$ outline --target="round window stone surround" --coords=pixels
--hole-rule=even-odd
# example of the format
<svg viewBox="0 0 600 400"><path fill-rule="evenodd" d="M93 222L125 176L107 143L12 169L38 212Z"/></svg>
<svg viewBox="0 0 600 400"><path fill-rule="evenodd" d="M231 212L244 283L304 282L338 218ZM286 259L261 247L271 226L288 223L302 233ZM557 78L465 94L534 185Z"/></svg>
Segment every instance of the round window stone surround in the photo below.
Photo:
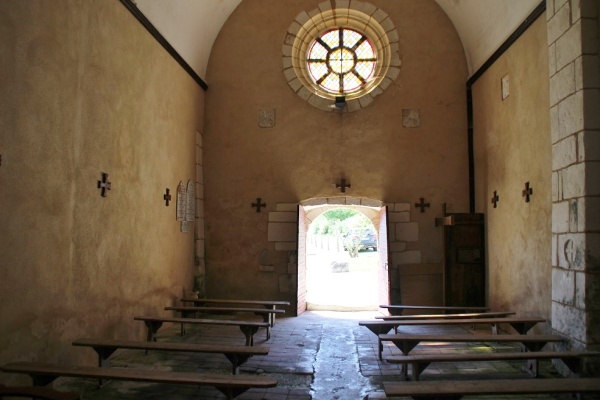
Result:
<svg viewBox="0 0 600 400"><path fill-rule="evenodd" d="M371 104L377 96L383 92L399 75L401 63L398 50L398 35L394 25L388 15L384 11L369 3L355 0L337 0L333 9L330 1L320 3L317 9L307 12L303 11L297 15L287 31L282 49L283 72L290 88L304 100L313 106L324 111L340 111L334 106L336 95L326 91L315 83L310 76L307 67L306 58L309 47L319 35L328 30L344 27L359 31L368 37L376 49L378 61L373 79L357 91L346 96L346 106L343 110L349 112L357 111Z"/></svg>

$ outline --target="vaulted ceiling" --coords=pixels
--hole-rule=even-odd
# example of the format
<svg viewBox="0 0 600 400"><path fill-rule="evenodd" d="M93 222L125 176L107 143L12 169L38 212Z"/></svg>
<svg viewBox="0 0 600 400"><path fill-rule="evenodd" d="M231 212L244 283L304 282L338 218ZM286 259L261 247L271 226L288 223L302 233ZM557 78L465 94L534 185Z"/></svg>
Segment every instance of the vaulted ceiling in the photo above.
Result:
<svg viewBox="0 0 600 400"><path fill-rule="evenodd" d="M256 0L137 0L136 4L140 10L194 70L200 77L204 78L212 46L221 28L229 16L242 1L254 1ZM470 74L474 73L515 30L540 3L540 0L434 0L442 8L454 25L462 42Z"/></svg>

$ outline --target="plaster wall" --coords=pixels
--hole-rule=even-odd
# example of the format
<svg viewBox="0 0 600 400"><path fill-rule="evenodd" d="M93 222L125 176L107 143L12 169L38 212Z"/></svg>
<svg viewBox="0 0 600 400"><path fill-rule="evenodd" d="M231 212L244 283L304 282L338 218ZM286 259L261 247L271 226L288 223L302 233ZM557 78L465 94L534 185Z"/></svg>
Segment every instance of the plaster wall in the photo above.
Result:
<svg viewBox="0 0 600 400"><path fill-rule="evenodd" d="M166 208L163 196L167 187L175 194L177 182L196 179L196 132L203 126L203 92L198 86L118 1L108 0L85 1L48 0L32 1L8 0L0 2L0 138L0 316L0 363L21 360L38 360L48 362L96 362L93 353L72 348L71 340L84 336L143 339L145 327L132 319L136 314L157 313L191 288L194 264L193 233L180 233L173 202ZM97 184L102 172L108 173L112 186L106 197L101 197ZM0 380L8 382L14 378L3 375Z"/></svg>
<svg viewBox="0 0 600 400"><path fill-rule="evenodd" d="M412 207L410 219L418 225L418 241L407 242L407 250L420 250L423 264L439 264L442 260L442 230L434 227L434 218L441 216L441 203L448 203L448 211L468 212L468 193L466 103L464 84L468 76L464 52L457 34L449 19L434 1L369 1L389 15L398 33L401 64L399 77L367 107L353 113L321 111L304 101L289 86L283 72L282 47L287 29L298 14L315 10L321 2L314 0L255 0L242 2L225 23L213 47L207 70L206 121L203 139L205 153L206 291L211 296L235 296L283 298L294 302L294 294L279 293L278 277L287 272L288 253L277 250L267 236L268 215L279 204L295 204L309 199L347 196L389 203L415 204L423 196L432 206L423 213ZM420 127L403 127L403 109L419 109L421 114ZM275 109L275 125L271 128L260 128L258 123L259 109ZM267 252L274 267L272 272L260 272L258 258ZM344 195L335 186L342 177L352 184ZM258 196L268 205L259 214L251 205Z"/></svg>
<svg viewBox="0 0 600 400"><path fill-rule="evenodd" d="M476 211L484 213L486 217L487 277L489 305L492 309L512 310L521 315L537 315L551 319L551 222L552 218L551 179L552 168L549 105L547 36L545 16L541 16L473 85ZM534 190L529 203L525 202L522 192L527 181ZM503 100L501 87L503 77L508 77L509 87L509 96ZM491 201L495 190L500 199L495 209Z"/></svg>

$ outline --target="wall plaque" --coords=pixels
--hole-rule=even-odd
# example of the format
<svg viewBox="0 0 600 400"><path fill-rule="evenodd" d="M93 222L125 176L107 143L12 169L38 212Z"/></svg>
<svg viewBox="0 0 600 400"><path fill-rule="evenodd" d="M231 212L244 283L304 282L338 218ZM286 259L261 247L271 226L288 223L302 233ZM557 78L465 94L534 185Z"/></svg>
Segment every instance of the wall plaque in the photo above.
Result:
<svg viewBox="0 0 600 400"><path fill-rule="evenodd" d="M180 181L177 188L177 204L176 217L177 221L184 221L186 217L187 201L186 187L184 183Z"/></svg>
<svg viewBox="0 0 600 400"><path fill-rule="evenodd" d="M270 128L274 127L275 123L275 109L259 109L259 114L258 123L259 127L264 128Z"/></svg>
<svg viewBox="0 0 600 400"><path fill-rule="evenodd" d="M190 179L187 184L187 190L186 194L187 198L186 203L186 212L185 221L194 221L195 217L195 187L193 182Z"/></svg>

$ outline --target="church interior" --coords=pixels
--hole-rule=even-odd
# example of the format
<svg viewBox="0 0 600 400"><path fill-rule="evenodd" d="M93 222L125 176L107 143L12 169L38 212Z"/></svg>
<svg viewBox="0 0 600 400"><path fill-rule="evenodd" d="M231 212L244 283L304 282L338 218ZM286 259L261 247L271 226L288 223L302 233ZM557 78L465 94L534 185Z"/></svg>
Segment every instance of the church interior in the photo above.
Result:
<svg viewBox="0 0 600 400"><path fill-rule="evenodd" d="M363 212L378 232L380 305L480 306L545 319L531 331L561 336L566 349L600 351L600 0L0 0L0 320L0 365L18 361L95 365L96 357L71 345L79 337L146 339L146 328L134 315L169 315L164 306L180 306L183 297L285 301L285 317L296 318L306 312L306 238L312 221L327 210L339 208ZM27 384L27 376L1 372L0 385ZM591 374L598 374L598 363L585 366ZM464 231L476 227L477 239Z"/></svg>

